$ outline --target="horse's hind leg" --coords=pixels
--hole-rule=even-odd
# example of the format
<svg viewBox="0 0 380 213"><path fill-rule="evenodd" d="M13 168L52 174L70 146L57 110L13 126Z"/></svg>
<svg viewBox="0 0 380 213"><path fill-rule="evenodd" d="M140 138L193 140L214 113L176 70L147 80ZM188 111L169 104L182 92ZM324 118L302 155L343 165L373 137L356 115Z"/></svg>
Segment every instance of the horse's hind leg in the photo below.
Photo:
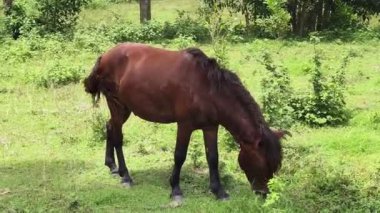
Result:
<svg viewBox="0 0 380 213"><path fill-rule="evenodd" d="M123 140L122 127L125 122L129 117L131 113L131 111L125 107L114 101L107 98L108 107L109 107L111 115L111 119L107 122L107 135L106 158L106 163L112 166L112 159L114 163L114 152L113 148L115 148L119 167L118 172L122 179L122 184L126 186L130 186L132 182L129 172L126 165L123 152L122 147ZM115 167L111 168L115 170Z"/></svg>
<svg viewBox="0 0 380 213"><path fill-rule="evenodd" d="M105 165L109 167L111 174L116 174L118 173L118 169L115 162L115 156L114 147L112 143L112 126L109 120L106 125L107 140L106 142L105 161Z"/></svg>

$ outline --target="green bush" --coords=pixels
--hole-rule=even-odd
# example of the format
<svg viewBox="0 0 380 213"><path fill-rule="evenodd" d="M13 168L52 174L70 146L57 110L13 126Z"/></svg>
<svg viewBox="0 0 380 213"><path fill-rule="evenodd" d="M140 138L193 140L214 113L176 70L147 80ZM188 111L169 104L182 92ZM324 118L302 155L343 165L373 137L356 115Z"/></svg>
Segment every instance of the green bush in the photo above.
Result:
<svg viewBox="0 0 380 213"><path fill-rule="evenodd" d="M266 37L275 38L280 38L285 36L290 30L290 24L289 24L291 17L289 13L285 8L286 1L284 0L265 0L266 4L271 14L269 17L265 17L257 19L255 24Z"/></svg>
<svg viewBox="0 0 380 213"><path fill-rule="evenodd" d="M116 43L121 42L141 42L148 41L161 40L163 39L162 34L162 24L161 26L159 22L152 21L142 25L134 25L130 22L120 22L116 25L109 30L111 31L107 34L110 38L110 40Z"/></svg>
<svg viewBox="0 0 380 213"><path fill-rule="evenodd" d="M183 38L187 38L191 37L196 41L205 41L209 39L207 28L202 25L189 17L188 15L183 15L186 13L179 13L179 15L176 19L174 23L166 22L162 23L155 21L151 21L145 24L141 25L132 24L131 22L124 22L116 19L113 26L108 27L109 31L105 32L105 36L109 37L110 40L116 43L121 42L137 42L158 41L166 39Z"/></svg>
<svg viewBox="0 0 380 213"><path fill-rule="evenodd" d="M192 18L191 18L189 14L183 11L178 11L178 15L174 22L173 27L176 31L175 35L176 37L180 36L193 37L195 41L206 41L210 39L210 36L207 27L204 25L199 21Z"/></svg>
<svg viewBox="0 0 380 213"><path fill-rule="evenodd" d="M293 95L293 91L290 85L290 78L287 70L283 67L276 66L273 62L271 57L267 52L263 56L263 60L262 62L268 72L266 72L261 82L262 91L263 109L265 115L270 125L275 127L286 128L290 127L294 123L293 114L293 108L290 106L289 99L291 99Z"/></svg>
<svg viewBox="0 0 380 213"><path fill-rule="evenodd" d="M90 51L95 53L100 54L105 51L108 47L112 46L112 41L107 37L103 31L106 27L103 25L98 25L96 28L92 29L79 29L75 32L73 40L73 42L76 48L81 50L86 49L90 50Z"/></svg>
<svg viewBox="0 0 380 213"><path fill-rule="evenodd" d="M6 32L12 36L15 39L19 38L21 35L25 34L31 30L34 26L34 18L27 15L26 11L25 6L16 2L12 7L11 9L6 12L6 15L4 21L5 28Z"/></svg>
<svg viewBox="0 0 380 213"><path fill-rule="evenodd" d="M74 66L64 65L58 62L54 63L50 66L41 74L37 74L34 78L34 80L37 85L38 86L47 88L52 87L57 87L66 85L72 83L77 83L81 80L82 75L85 71L83 68Z"/></svg>
<svg viewBox="0 0 380 213"><path fill-rule="evenodd" d="M87 4L91 0L39 0L38 5L38 10L40 13L39 17L36 20L37 24L42 27L43 31L47 33L71 33L75 25L82 7Z"/></svg>
<svg viewBox="0 0 380 213"><path fill-rule="evenodd" d="M295 94L290 86L290 79L285 68L280 68L274 65L269 55L265 53L263 63L269 73L262 79L263 103L263 110L270 124L277 127L290 127L293 123L294 119L312 126L337 125L346 123L350 117L349 111L346 107L344 92L345 88L345 70L351 53L345 57L341 66L334 75L327 79L322 73L322 66L320 53L316 52L313 60L314 68L311 68L311 82L313 90L310 94Z"/></svg>
<svg viewBox="0 0 380 213"><path fill-rule="evenodd" d="M202 149L203 147L201 142L196 141L192 141L191 146L189 148L189 155L192 163L193 169L200 168L202 164L200 158L204 156L203 155Z"/></svg>
<svg viewBox="0 0 380 213"><path fill-rule="evenodd" d="M219 139L221 146L222 144L222 149L224 149L228 152L236 151L239 150L239 146L238 144L233 137L225 128L221 127L219 131L220 132L219 136L220 135Z"/></svg>
<svg viewBox="0 0 380 213"><path fill-rule="evenodd" d="M104 141L105 141L107 137L106 132L106 126L107 118L101 111L94 107L92 117L89 121L91 126L91 137L88 144L89 146L94 147L92 146L102 145Z"/></svg>
<svg viewBox="0 0 380 213"><path fill-rule="evenodd" d="M322 73L322 65L320 55L320 53L316 52L313 61L315 67L311 71L311 81L313 88L313 93L308 95L294 97L291 102L291 105L295 112L296 119L313 126L333 125L337 125L345 123L349 120L349 112L346 106L344 93L345 85L345 68L346 68L349 56L345 57L342 66L336 71L334 76L331 76L328 80Z"/></svg>
<svg viewBox="0 0 380 213"><path fill-rule="evenodd" d="M189 37L180 35L179 37L172 40L171 43L175 46L180 49L183 49L195 46L194 38L193 37Z"/></svg>
<svg viewBox="0 0 380 213"><path fill-rule="evenodd" d="M27 35L32 29L36 29L40 34L61 33L65 34L73 32L75 26L82 7L92 0L40 0L38 1L16 1L10 10L6 12L5 23L7 31L16 39L23 35Z"/></svg>

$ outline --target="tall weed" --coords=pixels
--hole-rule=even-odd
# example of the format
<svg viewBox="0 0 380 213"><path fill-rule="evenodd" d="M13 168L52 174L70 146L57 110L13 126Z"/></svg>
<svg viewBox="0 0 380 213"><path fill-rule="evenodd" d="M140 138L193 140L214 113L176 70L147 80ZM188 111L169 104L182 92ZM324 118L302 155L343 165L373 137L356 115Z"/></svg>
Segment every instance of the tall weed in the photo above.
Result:
<svg viewBox="0 0 380 213"><path fill-rule="evenodd" d="M288 72L284 67L278 66L274 64L271 57L269 53L264 53L262 63L264 65L267 71L262 79L261 83L262 89L263 110L268 121L271 125L275 127L286 128L290 127L294 123L293 113L293 109L290 105L289 99L291 99L293 95L293 90L290 85L290 78Z"/></svg>

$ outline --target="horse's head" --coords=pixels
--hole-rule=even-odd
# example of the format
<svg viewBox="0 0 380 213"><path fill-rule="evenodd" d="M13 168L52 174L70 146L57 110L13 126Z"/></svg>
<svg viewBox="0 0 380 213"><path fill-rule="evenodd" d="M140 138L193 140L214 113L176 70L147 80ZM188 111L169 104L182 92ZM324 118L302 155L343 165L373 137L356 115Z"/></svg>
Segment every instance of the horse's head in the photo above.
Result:
<svg viewBox="0 0 380 213"><path fill-rule="evenodd" d="M251 185L253 191L264 196L269 192L268 187L268 182L273 176L275 172L279 169L281 165L282 155L282 150L280 142L280 139L284 137L287 132L285 131L273 131L268 128L264 128L262 132L261 136L249 142L240 142L240 151L238 160L241 168L245 173L248 180Z"/></svg>

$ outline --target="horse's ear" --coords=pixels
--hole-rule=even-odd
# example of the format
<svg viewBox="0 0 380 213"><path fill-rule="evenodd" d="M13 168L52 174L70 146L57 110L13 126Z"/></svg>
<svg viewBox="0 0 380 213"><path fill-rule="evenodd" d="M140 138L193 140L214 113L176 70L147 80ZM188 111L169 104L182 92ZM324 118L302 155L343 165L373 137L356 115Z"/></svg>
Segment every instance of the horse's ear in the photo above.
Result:
<svg viewBox="0 0 380 213"><path fill-rule="evenodd" d="M286 136L290 136L291 137L292 135L289 131L285 130L274 130L273 132L278 138L278 139L282 140L280 139L286 138Z"/></svg>

